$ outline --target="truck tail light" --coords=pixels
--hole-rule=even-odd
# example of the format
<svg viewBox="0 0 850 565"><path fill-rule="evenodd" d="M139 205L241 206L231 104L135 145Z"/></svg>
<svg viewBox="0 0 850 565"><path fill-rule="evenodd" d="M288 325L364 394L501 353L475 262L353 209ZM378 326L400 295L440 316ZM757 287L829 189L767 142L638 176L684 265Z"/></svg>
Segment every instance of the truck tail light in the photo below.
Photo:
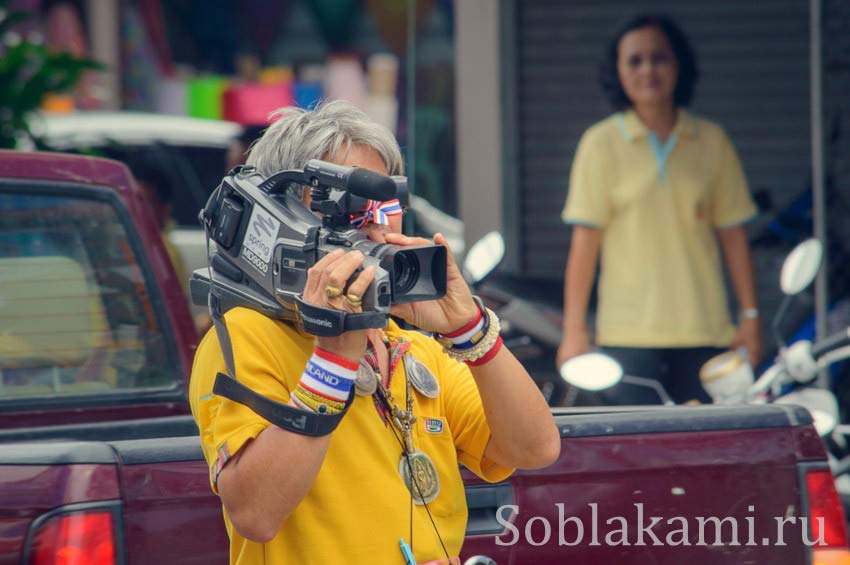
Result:
<svg viewBox="0 0 850 565"><path fill-rule="evenodd" d="M843 508L835 486L834 479L829 469L814 469L807 472L805 476L808 504L809 525L811 529L809 540L823 540L823 542L812 547L812 565L850 565L850 550L848 550L848 539Z"/></svg>
<svg viewBox="0 0 850 565"><path fill-rule="evenodd" d="M95 511L91 512L80 512L56 515L40 525L34 534L30 554L29 565L114 565L116 561L116 546L114 517L112 511Z"/></svg>
<svg viewBox="0 0 850 565"><path fill-rule="evenodd" d="M829 469L810 470L806 475L806 484L809 502L809 520L812 530L810 539L818 540L822 538L824 542L820 547L847 547L848 543L844 512L836 489L833 476Z"/></svg>

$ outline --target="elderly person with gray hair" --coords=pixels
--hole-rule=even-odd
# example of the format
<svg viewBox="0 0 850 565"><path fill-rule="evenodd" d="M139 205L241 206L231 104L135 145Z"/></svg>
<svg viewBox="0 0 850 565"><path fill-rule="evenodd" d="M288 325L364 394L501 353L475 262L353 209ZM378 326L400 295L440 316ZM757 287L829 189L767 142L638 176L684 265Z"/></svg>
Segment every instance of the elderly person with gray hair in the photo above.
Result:
<svg viewBox="0 0 850 565"><path fill-rule="evenodd" d="M502 481L517 468L538 468L551 464L560 454L560 438L548 407L526 371L498 338L496 315L478 306L449 252L446 295L443 299L394 305L391 313L438 337L400 329L392 320L384 330L348 331L336 337L315 337L296 327L245 308L234 308L225 314L240 381L263 396L307 412L342 413L352 388L357 392L337 429L320 438L296 434L271 424L243 405L211 393L215 375L226 370L216 333L209 332L198 347L191 378L190 401L208 463L212 488L220 496L231 544L230 563L457 563L468 516L459 462L486 481ZM248 163L267 176L281 170L301 168L312 158L341 165L363 167L385 175L403 174L403 160L393 135L352 105L337 100L309 112L291 107L277 111L277 119L251 149ZM365 259L359 251L329 253L310 268L301 300L320 307L359 313L360 299L375 276L374 268L359 269ZM431 244L428 240L402 236L400 209L394 203L379 203L374 209L385 211L356 219L372 240L400 246ZM445 239L438 233L432 244L446 245ZM309 192L302 193L302 200L309 203Z"/></svg>

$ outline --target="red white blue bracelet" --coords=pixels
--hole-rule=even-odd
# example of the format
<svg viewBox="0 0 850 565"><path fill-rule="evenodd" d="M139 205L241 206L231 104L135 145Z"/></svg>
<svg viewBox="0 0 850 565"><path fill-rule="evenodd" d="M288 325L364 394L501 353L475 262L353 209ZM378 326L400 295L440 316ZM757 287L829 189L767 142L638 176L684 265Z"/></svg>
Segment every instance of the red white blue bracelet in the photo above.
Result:
<svg viewBox="0 0 850 565"><path fill-rule="evenodd" d="M436 334L435 337L449 356L470 366L479 366L485 364L495 357L503 344L500 334L500 326L498 318L493 311L485 307L478 296L474 297L479 309L478 314L471 322L459 329L447 334Z"/></svg>
<svg viewBox="0 0 850 565"><path fill-rule="evenodd" d="M312 410L319 413L333 414L341 412L349 395L357 374L359 363L316 347L312 356L308 361L297 387L293 391L293 400L299 407Z"/></svg>

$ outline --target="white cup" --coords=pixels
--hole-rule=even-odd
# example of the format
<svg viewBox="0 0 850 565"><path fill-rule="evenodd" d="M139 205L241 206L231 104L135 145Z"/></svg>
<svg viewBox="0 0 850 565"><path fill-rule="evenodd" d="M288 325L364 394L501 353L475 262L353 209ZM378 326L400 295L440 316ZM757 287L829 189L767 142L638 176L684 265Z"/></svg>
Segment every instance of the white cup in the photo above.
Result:
<svg viewBox="0 0 850 565"><path fill-rule="evenodd" d="M737 350L730 350L712 358L703 365L700 371L700 379L703 387L716 404L738 404L747 402L747 392L754 381L753 371L747 360L745 351Z"/></svg>

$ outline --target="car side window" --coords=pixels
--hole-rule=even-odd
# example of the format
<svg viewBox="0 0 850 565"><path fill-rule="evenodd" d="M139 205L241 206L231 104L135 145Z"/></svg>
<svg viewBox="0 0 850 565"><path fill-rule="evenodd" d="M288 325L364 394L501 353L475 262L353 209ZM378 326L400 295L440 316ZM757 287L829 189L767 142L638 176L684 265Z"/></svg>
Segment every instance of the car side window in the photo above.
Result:
<svg viewBox="0 0 850 565"><path fill-rule="evenodd" d="M170 355L136 256L117 212L109 202L76 196L0 192L0 400L15 397L72 394L99 394L129 389L154 389L175 387L179 371L176 360Z"/></svg>

